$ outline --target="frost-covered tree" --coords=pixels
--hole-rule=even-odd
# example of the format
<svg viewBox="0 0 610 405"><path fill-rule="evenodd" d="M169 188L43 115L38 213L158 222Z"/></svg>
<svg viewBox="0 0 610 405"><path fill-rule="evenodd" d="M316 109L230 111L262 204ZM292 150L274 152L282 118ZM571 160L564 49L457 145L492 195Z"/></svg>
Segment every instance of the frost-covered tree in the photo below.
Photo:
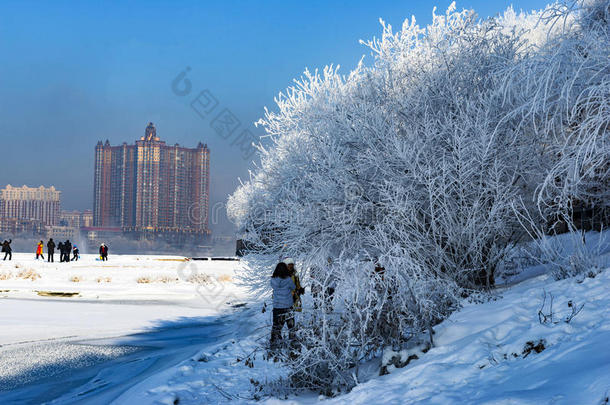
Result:
<svg viewBox="0 0 610 405"><path fill-rule="evenodd" d="M506 253L524 234L518 219L523 212L546 221L575 200L607 202L608 184L608 1L599 0L572 10L556 4L533 14L517 14L510 9L501 17L481 21L472 10L457 11L454 5L424 28L408 19L397 33L384 22L381 38L363 42L375 56L371 67L362 62L345 77L334 66L319 72L307 72L276 99L277 110L267 111L260 121L272 146L260 149L260 164L250 177L230 198L228 212L252 250L246 257L251 269L244 277L251 287L266 292L272 264L284 255L294 257L303 269L316 268L317 291L325 291L330 281L337 284L332 313L321 310L306 312L302 321L308 326L301 331L301 356L291 362L295 385L313 388L349 388L358 382L357 366L387 346L399 346L423 333L432 341L432 327L456 308L462 296L493 286L496 268ZM374 262L385 271L374 271Z"/></svg>
<svg viewBox="0 0 610 405"><path fill-rule="evenodd" d="M523 118L523 124L540 139L547 162L544 181L538 184L537 197L538 206L551 218L569 217L574 209L604 209L610 204L610 89L610 3L606 1L590 1L581 5L577 17L558 7L548 9L545 19L565 28L561 32L542 45L540 49L522 60L509 72L504 87L507 97L519 100L514 111Z"/></svg>

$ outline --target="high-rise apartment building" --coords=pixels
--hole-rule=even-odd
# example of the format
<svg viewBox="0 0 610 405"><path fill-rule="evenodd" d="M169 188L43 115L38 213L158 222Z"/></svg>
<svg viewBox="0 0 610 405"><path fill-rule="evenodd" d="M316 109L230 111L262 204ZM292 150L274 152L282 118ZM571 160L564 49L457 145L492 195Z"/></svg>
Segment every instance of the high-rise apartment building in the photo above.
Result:
<svg viewBox="0 0 610 405"><path fill-rule="evenodd" d="M60 196L61 192L56 190L53 186L48 188L41 186L37 188L31 188L24 185L23 187L14 187L8 184L5 188L0 190L0 229L4 232L16 233L30 231L36 231L40 232L45 226L52 226L57 225L60 215Z"/></svg>
<svg viewBox="0 0 610 405"><path fill-rule="evenodd" d="M208 234L209 188L209 166L210 152L206 145L199 143L197 147L192 149L182 147L178 145L169 146L157 136L155 125L149 123L143 136L132 145L125 143L119 146L111 146L109 142L98 142L95 149L94 204L93 219L95 227L119 227L128 232Z"/></svg>

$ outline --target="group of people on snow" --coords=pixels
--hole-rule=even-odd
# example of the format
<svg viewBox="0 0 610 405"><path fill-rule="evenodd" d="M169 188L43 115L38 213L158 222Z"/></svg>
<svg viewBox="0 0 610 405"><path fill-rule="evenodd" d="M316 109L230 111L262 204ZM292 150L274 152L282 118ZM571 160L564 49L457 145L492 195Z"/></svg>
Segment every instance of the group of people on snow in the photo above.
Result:
<svg viewBox="0 0 610 405"><path fill-rule="evenodd" d="M48 262L54 262L54 256L56 246L59 251L60 255L60 262L64 262L77 261L79 258L79 250L77 246L72 244L69 240L67 240L56 245L52 237L47 243ZM41 240L37 246L36 255L36 259L41 258L44 260L43 249L43 241ZM71 259L71 254L73 255Z"/></svg>
<svg viewBox="0 0 610 405"><path fill-rule="evenodd" d="M56 245L55 241L51 237L46 244L47 252L47 262L54 262L55 251L58 250L60 255L60 262L65 262L78 261L80 257L80 253L79 248L68 240L64 242L60 242ZM3 260L12 260L12 246L11 248L12 239L4 240L0 245L2 253L5 253ZM36 260L40 259L45 260L44 253L44 242L41 240L36 247ZM108 260L108 246L102 243L99 249L100 256L99 260L106 261Z"/></svg>

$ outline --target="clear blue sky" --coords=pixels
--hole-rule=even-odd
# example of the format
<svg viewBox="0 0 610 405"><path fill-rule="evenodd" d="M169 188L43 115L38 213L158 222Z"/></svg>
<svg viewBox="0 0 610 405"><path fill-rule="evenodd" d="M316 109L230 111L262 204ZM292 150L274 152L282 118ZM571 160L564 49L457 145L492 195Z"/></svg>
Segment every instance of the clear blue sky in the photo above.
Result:
<svg viewBox="0 0 610 405"><path fill-rule="evenodd" d="M251 124L262 115L264 106L273 107L273 98L307 67L313 69L337 63L345 73L364 55L370 61L370 54L357 41L380 35L379 17L399 28L404 19L414 14L420 24L429 24L433 5L443 13L450 1L282 1L132 1L120 2L100 1L4 1L0 2L0 184L54 185L62 191L62 204L65 209L88 209L92 208L94 147L97 141L109 139L112 144L131 143L142 135L148 121L155 122L160 137L169 143L193 147L201 140L211 147L212 175L212 202L225 201L227 196L238 184L237 177L246 178L250 163L240 158L240 150L216 134L210 127L210 119L203 120L188 105L193 96L179 97L171 91L171 81L187 66L194 93L208 88L218 100L220 107L230 109L246 128L260 134ZM457 3L458 9L473 8L483 17L495 15L512 4L516 10L541 8L547 1L468 0ZM223 222L215 229L225 234L231 229Z"/></svg>

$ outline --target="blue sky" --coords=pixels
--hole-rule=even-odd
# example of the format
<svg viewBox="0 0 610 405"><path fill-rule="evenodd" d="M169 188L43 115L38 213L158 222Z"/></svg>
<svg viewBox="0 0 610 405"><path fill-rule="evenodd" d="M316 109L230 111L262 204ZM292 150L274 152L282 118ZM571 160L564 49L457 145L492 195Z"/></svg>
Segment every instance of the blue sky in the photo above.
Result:
<svg viewBox="0 0 610 405"><path fill-rule="evenodd" d="M62 204L65 209L91 209L93 189L93 149L97 141L109 139L112 144L131 143L142 135L148 121L155 122L159 136L168 143L194 147L200 140L211 147L212 177L212 203L222 202L238 184L238 177L246 178L251 162L242 159L240 149L216 134L210 127L211 116L203 119L191 109L190 102L199 91L207 89L217 98L219 108L228 108L241 122L241 128L260 134L251 124L262 115L264 105L273 108L273 98L307 67L313 69L337 63L345 73L364 55L369 62L371 54L357 41L380 35L379 17L399 28L404 19L414 14L420 24L429 24L434 4L442 13L451 1L259 1L128 1L124 2L10 1L3 0L0 5L0 185L54 185L62 191ZM473 8L483 17L494 15L511 5L517 10L541 8L547 1L468 0L457 3L458 9ZM171 82L188 65L193 94L181 98L172 92ZM215 227L219 234L230 232L230 227L223 220Z"/></svg>

